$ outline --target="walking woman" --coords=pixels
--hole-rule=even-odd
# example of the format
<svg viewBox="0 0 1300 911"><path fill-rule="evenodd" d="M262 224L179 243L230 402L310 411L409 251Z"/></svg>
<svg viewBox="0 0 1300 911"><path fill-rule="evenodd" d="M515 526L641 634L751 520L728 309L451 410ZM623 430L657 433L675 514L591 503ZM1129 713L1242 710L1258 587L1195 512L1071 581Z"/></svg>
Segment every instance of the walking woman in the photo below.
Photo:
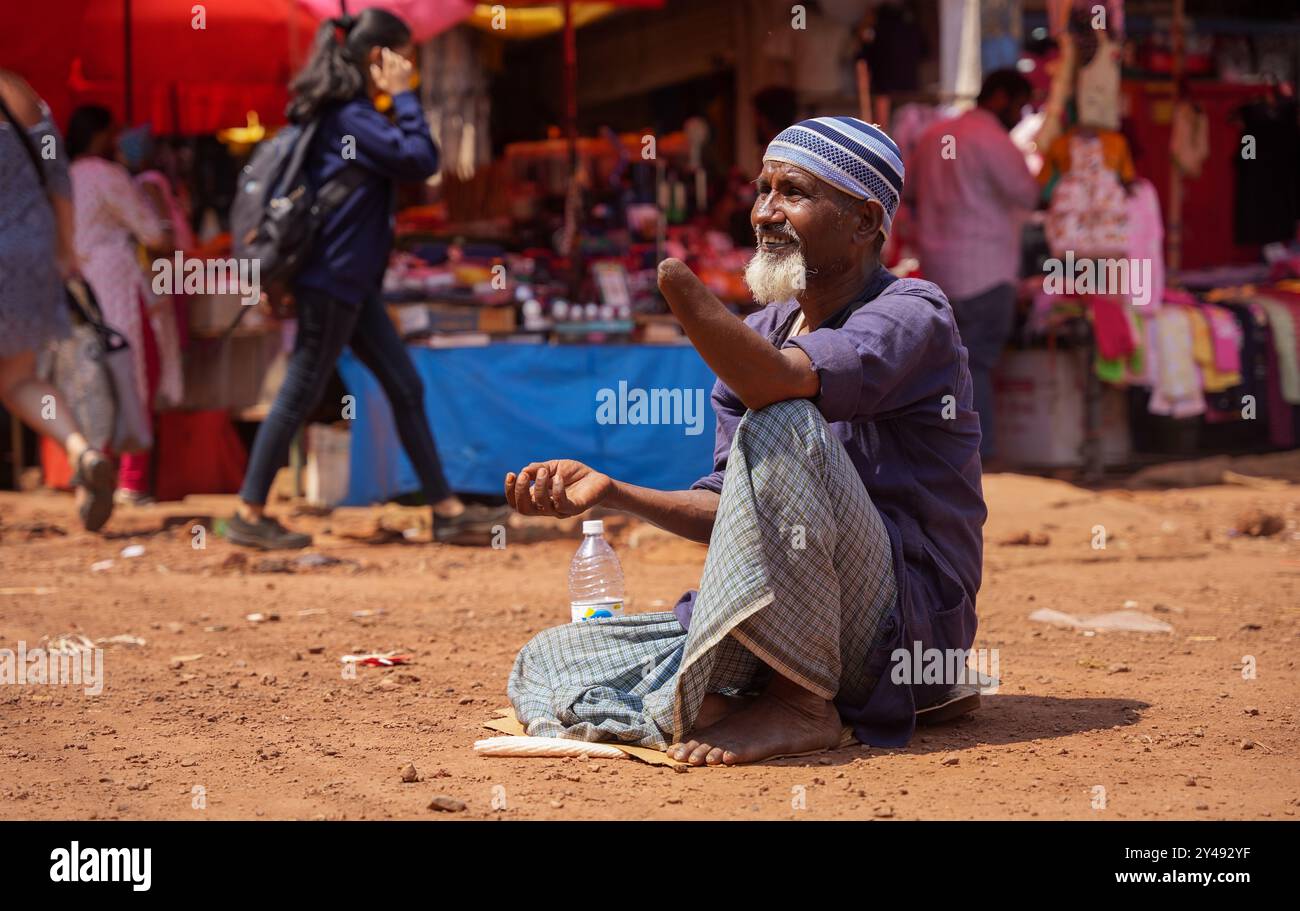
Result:
<svg viewBox="0 0 1300 911"><path fill-rule="evenodd" d="M101 528L112 513L115 472L110 459L90 445L73 418L71 408L56 389L36 377L35 364L38 349L71 333L63 281L76 272L71 192L65 151L46 105L19 76L0 69L0 383L0 400L8 411L63 446L73 469L79 515L90 532Z"/></svg>
<svg viewBox="0 0 1300 911"><path fill-rule="evenodd" d="M170 225L161 220L118 159L118 129L108 109L88 104L73 111L68 126L68 144L75 215L75 242L80 268L97 299L106 323L126 338L134 357L136 385L134 392L150 415L158 404L176 405L182 400L182 371L174 316L169 298L155 295L138 253L142 244L151 256L171 257L175 248ZM119 504L145 504L151 500L151 453L145 451L122 454L116 498ZM132 390L118 390L119 394L130 394Z"/></svg>
<svg viewBox="0 0 1300 911"><path fill-rule="evenodd" d="M393 242L391 219L396 181L423 181L438 170L438 153L413 88L414 49L409 29L399 17L372 7L355 16L344 16L323 23L307 66L293 82L289 118L295 122L319 124L305 166L311 187L318 188L349 166L365 169L360 185L325 220L307 262L293 284L298 323L296 342L282 387L254 442L236 516L228 522L228 538L236 543L268 549L305 547L311 537L288 530L263 512L275 472L284 464L294 435L318 405L341 351L347 344L376 377L390 402L401 442L418 475L433 512L434 540L460 543L487 542L493 523L503 521L504 511L465 504L452 493L444 475L423 404L423 385L380 299L382 279Z"/></svg>

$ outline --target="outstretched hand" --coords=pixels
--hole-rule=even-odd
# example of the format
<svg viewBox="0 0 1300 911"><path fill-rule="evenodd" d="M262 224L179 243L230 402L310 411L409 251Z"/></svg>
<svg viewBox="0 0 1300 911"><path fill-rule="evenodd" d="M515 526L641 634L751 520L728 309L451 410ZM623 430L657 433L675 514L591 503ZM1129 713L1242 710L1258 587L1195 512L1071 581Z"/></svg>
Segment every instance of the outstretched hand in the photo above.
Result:
<svg viewBox="0 0 1300 911"><path fill-rule="evenodd" d="M575 460L561 459L530 463L517 473L508 473L505 479L505 494L510 506L523 515L543 515L563 518L578 515L599 504L608 496L613 487L613 479Z"/></svg>

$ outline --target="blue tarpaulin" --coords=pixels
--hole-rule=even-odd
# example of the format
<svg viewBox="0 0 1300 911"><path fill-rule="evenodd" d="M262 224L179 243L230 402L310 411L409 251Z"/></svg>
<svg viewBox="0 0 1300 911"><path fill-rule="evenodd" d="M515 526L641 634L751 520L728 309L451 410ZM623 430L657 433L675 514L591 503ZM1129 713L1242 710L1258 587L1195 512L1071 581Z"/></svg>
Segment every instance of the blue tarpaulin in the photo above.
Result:
<svg viewBox="0 0 1300 911"><path fill-rule="evenodd" d="M425 406L450 486L461 493L501 493L505 474L534 461L571 457L623 481L659 489L684 489L712 469L714 418L709 398L715 376L689 346L603 345L497 345L448 349L413 347L409 350L423 382ZM356 397L351 433L349 489L345 505L364 505L419 490L419 482L398 440L389 405L373 375L348 350L337 366L349 393Z"/></svg>

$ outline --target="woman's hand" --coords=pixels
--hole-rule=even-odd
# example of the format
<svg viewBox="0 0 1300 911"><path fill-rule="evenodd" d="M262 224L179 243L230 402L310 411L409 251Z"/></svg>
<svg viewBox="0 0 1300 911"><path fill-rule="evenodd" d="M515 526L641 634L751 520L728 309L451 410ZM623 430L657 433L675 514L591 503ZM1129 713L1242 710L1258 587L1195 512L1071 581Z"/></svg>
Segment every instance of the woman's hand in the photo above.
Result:
<svg viewBox="0 0 1300 911"><path fill-rule="evenodd" d="M530 463L518 473L508 473L505 479L505 494L510 506L523 515L543 515L557 517L571 517L582 513L604 501L613 488L612 478L574 460L561 459Z"/></svg>
<svg viewBox="0 0 1300 911"><path fill-rule="evenodd" d="M388 48L380 48L380 62L370 64L370 75L376 88L392 96L411 90L413 69L411 61Z"/></svg>

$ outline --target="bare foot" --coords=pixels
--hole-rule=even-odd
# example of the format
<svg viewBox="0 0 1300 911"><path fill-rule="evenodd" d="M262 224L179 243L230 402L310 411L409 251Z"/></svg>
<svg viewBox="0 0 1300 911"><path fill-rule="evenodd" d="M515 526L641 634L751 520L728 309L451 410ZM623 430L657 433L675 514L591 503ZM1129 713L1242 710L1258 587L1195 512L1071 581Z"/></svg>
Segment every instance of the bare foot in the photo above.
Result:
<svg viewBox="0 0 1300 911"><path fill-rule="evenodd" d="M705 695L695 722L695 728L700 729L714 724L731 714L743 708L752 701L752 698L726 695L718 693L710 693Z"/></svg>
<svg viewBox="0 0 1300 911"><path fill-rule="evenodd" d="M842 723L833 703L777 675L764 693L738 710L708 725L698 725L685 742L672 745L666 752L669 757L693 765L730 765L759 761L778 756L831 749L839 744Z"/></svg>

